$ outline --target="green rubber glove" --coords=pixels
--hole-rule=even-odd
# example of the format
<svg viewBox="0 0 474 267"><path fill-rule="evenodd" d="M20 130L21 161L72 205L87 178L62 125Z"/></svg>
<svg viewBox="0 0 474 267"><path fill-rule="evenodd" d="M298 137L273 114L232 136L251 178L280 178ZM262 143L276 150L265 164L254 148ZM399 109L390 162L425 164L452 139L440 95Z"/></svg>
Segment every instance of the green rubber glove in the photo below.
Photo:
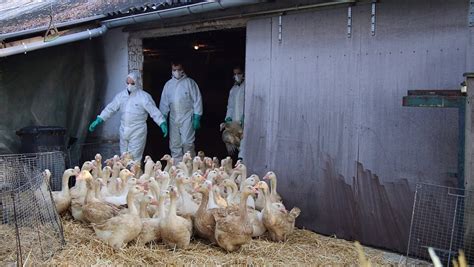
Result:
<svg viewBox="0 0 474 267"><path fill-rule="evenodd" d="M232 118L230 117L226 117L225 120L226 123L231 122L232 122Z"/></svg>
<svg viewBox="0 0 474 267"><path fill-rule="evenodd" d="M166 121L164 122L159 125L163 133L163 137L166 138L168 134L168 129Z"/></svg>
<svg viewBox="0 0 474 267"><path fill-rule="evenodd" d="M104 120L98 116L97 117L90 125L89 128L89 132L93 132L97 126L104 122Z"/></svg>
<svg viewBox="0 0 474 267"><path fill-rule="evenodd" d="M241 125L244 125L244 115L242 115L242 117L240 121Z"/></svg>
<svg viewBox="0 0 474 267"><path fill-rule="evenodd" d="M193 126L194 130L198 130L200 127L200 122L201 116L197 114L193 114Z"/></svg>

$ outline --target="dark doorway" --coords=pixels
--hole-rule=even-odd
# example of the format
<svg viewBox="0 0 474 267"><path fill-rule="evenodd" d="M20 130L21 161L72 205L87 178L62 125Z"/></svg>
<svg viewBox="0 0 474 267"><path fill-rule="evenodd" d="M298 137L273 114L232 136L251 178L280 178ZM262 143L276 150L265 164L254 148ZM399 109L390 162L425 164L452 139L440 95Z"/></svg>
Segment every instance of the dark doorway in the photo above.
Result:
<svg viewBox="0 0 474 267"><path fill-rule="evenodd" d="M233 84L233 67L237 65L244 67L246 35L245 28L215 31L146 39L143 40L144 62L143 78L145 91L150 92L158 107L164 84L171 78L171 68L170 63L175 60L183 62L186 74L197 82L202 95L204 112L201 122L201 129L197 131L195 145L197 151L202 150L209 156L226 157L227 153L219 129L219 124L224 121L229 91ZM147 122L148 126L147 142L144 155L150 155L156 162L164 153L169 153L169 136L164 140L160 129L150 118Z"/></svg>

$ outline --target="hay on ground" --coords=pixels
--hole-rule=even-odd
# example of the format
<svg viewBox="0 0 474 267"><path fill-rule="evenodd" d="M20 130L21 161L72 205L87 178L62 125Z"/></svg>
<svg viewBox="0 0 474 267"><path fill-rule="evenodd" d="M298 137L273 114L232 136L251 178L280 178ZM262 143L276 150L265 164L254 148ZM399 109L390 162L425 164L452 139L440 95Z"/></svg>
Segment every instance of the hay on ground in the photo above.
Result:
<svg viewBox="0 0 474 267"><path fill-rule="evenodd" d="M55 265L150 265L166 264L181 265L187 264L226 265L257 265L270 264L274 265L317 264L349 265L358 263L358 252L352 242L330 237L323 236L307 230L296 229L286 242L280 243L271 242L264 237L253 240L236 252L228 253L216 246L210 245L205 241L200 239L192 240L190 248L186 250L170 250L160 243L141 246L130 244L124 249L116 251L96 238L94 232L89 226L64 218L63 223L66 242L66 246L47 261L41 261L37 259L29 259L29 264L36 265L40 264ZM391 262L385 257L383 251L368 248L364 248L367 258L375 265L395 265L399 262Z"/></svg>

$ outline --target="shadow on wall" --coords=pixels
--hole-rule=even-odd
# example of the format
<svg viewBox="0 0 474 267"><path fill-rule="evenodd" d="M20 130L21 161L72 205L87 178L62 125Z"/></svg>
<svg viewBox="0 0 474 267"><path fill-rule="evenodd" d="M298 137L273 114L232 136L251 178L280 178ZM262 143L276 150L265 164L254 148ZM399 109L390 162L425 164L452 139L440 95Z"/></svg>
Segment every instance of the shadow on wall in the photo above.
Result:
<svg viewBox="0 0 474 267"><path fill-rule="evenodd" d="M0 59L0 115L2 119L0 123L0 154L18 153L20 145L20 139L16 136L15 131L28 125L49 126L61 126L67 129L67 135L79 138L78 142L82 142L86 138L89 119L96 113L97 93L103 89L104 63L99 41L94 39L35 51Z"/></svg>
<svg viewBox="0 0 474 267"><path fill-rule="evenodd" d="M406 252L409 232L411 211L413 206L414 192L410 187L407 180L383 183L376 174L365 168L360 162L356 162L357 168L357 175L352 178L352 184L348 183L345 178L337 172L334 160L326 155L325 160L322 167L312 166L313 177L300 176L301 182L297 183L291 179L296 173L290 174L287 170L279 169L281 179L279 179L280 190L288 210L299 203L302 212L297 221L297 226L306 228L327 235L331 235L350 240L358 240L372 246L390 248L402 253Z"/></svg>

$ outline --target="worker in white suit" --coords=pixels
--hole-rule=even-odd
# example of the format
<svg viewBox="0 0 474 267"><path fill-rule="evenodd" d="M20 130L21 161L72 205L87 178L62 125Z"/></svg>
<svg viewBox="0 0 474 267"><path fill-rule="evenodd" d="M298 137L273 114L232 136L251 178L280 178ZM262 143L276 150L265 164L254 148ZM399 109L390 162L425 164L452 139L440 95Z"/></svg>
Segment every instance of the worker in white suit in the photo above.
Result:
<svg viewBox="0 0 474 267"><path fill-rule="evenodd" d="M179 161L186 152L190 151L193 158L195 154L194 144L195 138L195 131L200 128L200 122L203 112L202 97L198 86L196 82L185 74L182 64L178 63L172 63L172 78L166 83L162 92L159 108L167 119L169 114L170 136L169 144L172 157Z"/></svg>
<svg viewBox="0 0 474 267"><path fill-rule="evenodd" d="M240 123L243 128L244 122L244 111L245 91L245 87L244 74L242 68L237 66L238 67L234 67L233 72L234 84L230 91L228 100L227 111L226 115L225 122L230 122L235 121ZM238 156L239 159L242 159L243 155L243 148L241 144ZM241 140L242 145L243 140Z"/></svg>
<svg viewBox="0 0 474 267"><path fill-rule="evenodd" d="M89 131L93 132L97 126L106 121L114 114L118 111L121 111L120 138L120 153L129 152L131 153L135 161L141 162L146 142L147 132L147 126L146 121L149 114L158 126L159 125L165 137L168 135L168 129L166 121L164 117L156 105L150 94L146 92L138 85L139 75L139 71L134 71L128 74L126 81L127 88L115 96L112 102L108 104L96 119L89 127Z"/></svg>

